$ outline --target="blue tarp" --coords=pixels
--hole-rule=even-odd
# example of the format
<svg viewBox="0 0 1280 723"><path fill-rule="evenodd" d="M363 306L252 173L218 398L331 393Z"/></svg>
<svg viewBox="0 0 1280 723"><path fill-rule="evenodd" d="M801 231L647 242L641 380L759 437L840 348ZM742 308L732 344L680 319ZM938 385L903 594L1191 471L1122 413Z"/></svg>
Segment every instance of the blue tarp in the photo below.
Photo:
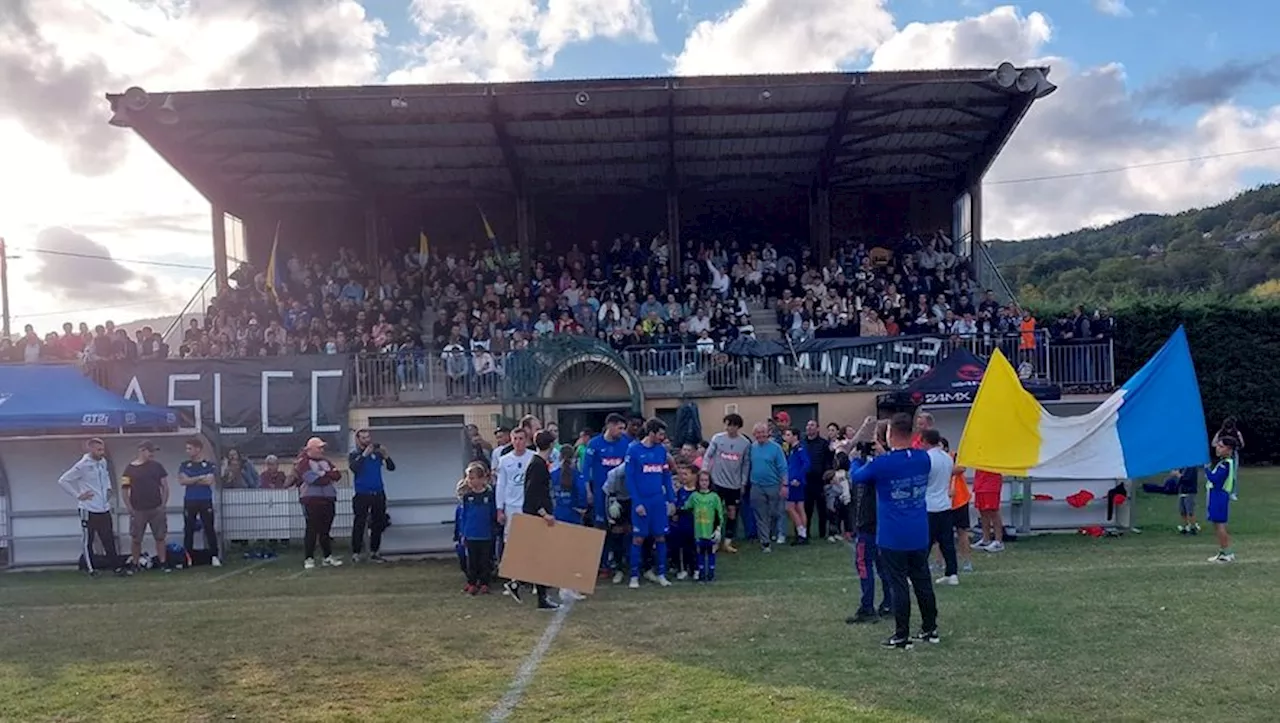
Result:
<svg viewBox="0 0 1280 723"><path fill-rule="evenodd" d="M0 432L7 433L71 432L78 429L91 433L172 431L178 427L177 413L167 408L147 405L121 397L97 385L76 367L64 365L25 364L21 365L0 365Z"/></svg>

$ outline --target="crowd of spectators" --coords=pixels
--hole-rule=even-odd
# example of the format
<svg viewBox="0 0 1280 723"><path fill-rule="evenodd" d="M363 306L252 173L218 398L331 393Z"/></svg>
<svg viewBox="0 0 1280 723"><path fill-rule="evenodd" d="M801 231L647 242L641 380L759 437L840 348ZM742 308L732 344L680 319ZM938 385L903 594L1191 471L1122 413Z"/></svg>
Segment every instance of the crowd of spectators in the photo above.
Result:
<svg viewBox="0 0 1280 723"><path fill-rule="evenodd" d="M132 337L127 329L117 327L112 320L91 329L82 321L77 328L70 322L63 323L61 333L52 330L41 336L30 323L25 325L23 334L15 339L0 338L0 362L61 362L115 360L159 359L169 357L169 349L161 335L148 325L135 330Z"/></svg>
<svg viewBox="0 0 1280 723"><path fill-rule="evenodd" d="M269 284L263 271L242 265L200 318L190 319L174 352L184 358L279 356L295 354L395 354L402 383L431 359L441 359L450 376L490 373L502 354L547 334L595 335L618 350L680 346L710 353L741 336L755 337L751 309L773 307L781 333L797 344L812 338L930 334L962 337L1016 335L1038 326L1031 313L999 302L992 291L979 288L967 260L944 231L876 243L857 239L840 244L826 261L796 243L686 242L683 257L676 260L665 232L649 238L624 234L607 243L574 244L561 253L546 244L526 277L516 254L493 248L433 251L424 257L416 246L372 265L345 248L328 260L315 254L289 254L276 284ZM159 333L148 327L130 333L108 322L91 330L84 323L40 336L29 324L18 340L0 340L0 360L21 361L165 358L171 352ZM1103 309L1089 317L1080 308L1074 317L1047 325L1056 339L1106 338L1113 322Z"/></svg>

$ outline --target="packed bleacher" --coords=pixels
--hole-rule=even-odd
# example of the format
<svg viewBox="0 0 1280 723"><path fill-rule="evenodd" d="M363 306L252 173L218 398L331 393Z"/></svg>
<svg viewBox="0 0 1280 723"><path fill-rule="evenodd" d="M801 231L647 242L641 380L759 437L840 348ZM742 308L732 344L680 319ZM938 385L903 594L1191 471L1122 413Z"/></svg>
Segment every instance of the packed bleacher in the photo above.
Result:
<svg viewBox="0 0 1280 723"><path fill-rule="evenodd" d="M594 241L539 255L526 279L516 254L478 246L462 251L433 251L425 258L416 246L372 266L345 248L332 258L293 253L271 284L262 271L242 265L205 311L166 343L159 332L148 327L131 333L108 322L91 330L85 323L41 336L29 325L17 341L0 340L0 360L22 362L179 357L188 358L274 356L297 354L395 354L411 369L433 359L470 366L478 353L490 359L540 336L568 334L596 336L618 350L684 348L710 353L741 336L754 336L752 309L774 309L779 332L795 344L814 338L933 335L975 339L1009 337L1047 326L977 284L970 266L944 231L892 240L848 239L824 262L799 245L779 242L687 241L684 256L673 266L671 245L663 232L649 239L624 233L609 243ZM1108 338L1113 324L1104 309L1089 315L1079 308L1074 316L1047 323L1050 338L1059 340Z"/></svg>

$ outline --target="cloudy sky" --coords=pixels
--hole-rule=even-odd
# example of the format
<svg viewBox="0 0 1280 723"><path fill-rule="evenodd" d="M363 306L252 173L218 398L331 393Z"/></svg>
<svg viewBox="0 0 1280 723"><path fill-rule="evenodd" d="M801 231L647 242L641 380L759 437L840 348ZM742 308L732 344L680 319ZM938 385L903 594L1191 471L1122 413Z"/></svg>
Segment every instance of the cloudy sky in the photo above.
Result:
<svg viewBox="0 0 1280 723"><path fill-rule="evenodd" d="M1218 201L1245 187L1280 177L1280 150L1259 150L1280 147L1280 60L1271 30L1280 26L1280 5L1262 0L1231 0L1231 12L1208 12L1208 4L1183 0L1030 0L1016 7L979 0L0 0L0 233L9 243L14 321L47 329L67 320L128 319L178 311L211 269L208 207L194 191L129 132L109 127L103 94L137 84L153 90L312 84L395 83L650 75L994 66L1002 61L1049 63L1060 92L1037 104L987 178L987 236L1015 238L1064 231L1141 212L1166 212Z"/></svg>

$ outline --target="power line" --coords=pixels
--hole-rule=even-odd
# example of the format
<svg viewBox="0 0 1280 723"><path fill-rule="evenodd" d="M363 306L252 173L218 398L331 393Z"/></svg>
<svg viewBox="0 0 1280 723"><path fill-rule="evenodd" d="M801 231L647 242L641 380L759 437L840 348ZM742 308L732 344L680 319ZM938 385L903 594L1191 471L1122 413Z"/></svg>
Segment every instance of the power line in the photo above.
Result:
<svg viewBox="0 0 1280 723"><path fill-rule="evenodd" d="M13 314L14 321L38 318L44 318L58 316L72 316L97 312L105 310L126 309L144 306L155 306L156 300L147 300L120 304L113 304L91 308L42 312L23 314ZM175 316L177 313L163 313L157 315L162 317Z"/></svg>
<svg viewBox="0 0 1280 723"><path fill-rule="evenodd" d="M125 264L135 264L159 267L203 271L208 272L211 267L180 263L121 258L105 255L53 250L48 249L9 247L14 251L27 252L46 255L104 261L110 261Z"/></svg>
<svg viewBox="0 0 1280 723"><path fill-rule="evenodd" d="M1280 145L1225 152L1192 157L1142 163L1110 168L1042 176L1008 179L984 182L984 185L1007 185L1096 176L1118 173L1133 170L1196 162L1231 157L1276 151L1280 151Z"/></svg>

